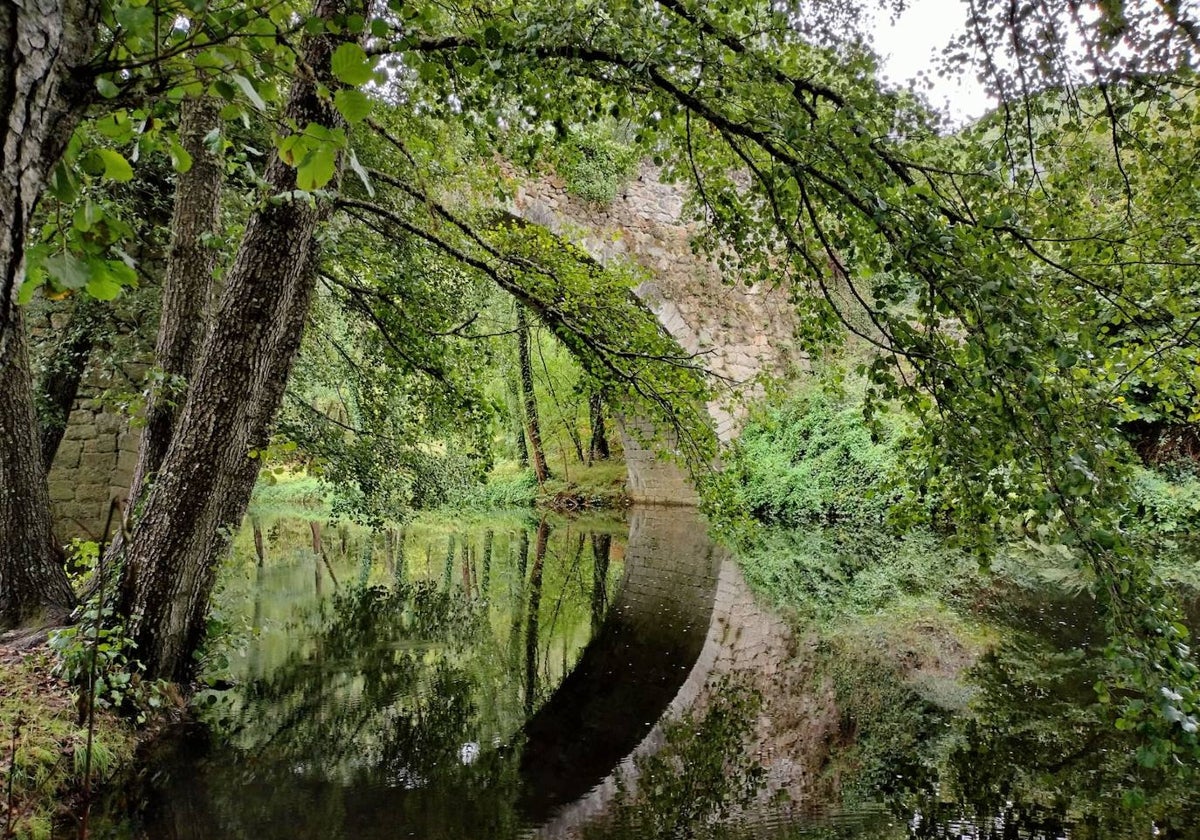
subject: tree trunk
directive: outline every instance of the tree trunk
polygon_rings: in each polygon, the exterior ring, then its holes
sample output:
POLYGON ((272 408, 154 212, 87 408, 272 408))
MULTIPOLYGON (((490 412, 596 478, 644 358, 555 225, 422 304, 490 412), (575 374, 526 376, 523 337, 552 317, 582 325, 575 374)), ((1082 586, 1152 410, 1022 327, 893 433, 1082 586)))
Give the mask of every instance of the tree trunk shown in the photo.
POLYGON ((519 375, 515 378, 507 376, 511 392, 512 404, 516 409, 512 415, 513 420, 514 436, 519 466, 523 469, 527 469, 530 465, 529 451, 525 435, 525 425, 523 421, 523 403, 520 392, 519 375))
POLYGON ((206 317, 218 251, 204 240, 218 231, 224 171, 220 157, 212 153, 204 141, 207 134, 220 127, 219 107, 213 100, 204 97, 187 99, 182 103, 178 139, 192 158, 192 168, 178 176, 171 225, 172 236, 162 290, 161 313, 155 351, 156 366, 164 376, 164 382, 150 398, 139 449, 139 455, 130 486, 131 508, 135 505, 145 481, 151 480, 161 465, 171 439, 178 410, 186 394, 186 386, 177 385, 192 378, 196 358, 206 332, 206 317))
POLYGON ((593 392, 589 397, 589 410, 591 430, 588 459, 588 464, 591 465, 596 460, 607 460, 610 456, 610 450, 605 427, 603 408, 603 401, 599 393, 593 392))
POLYGON ((535 391, 533 381, 532 367, 529 343, 529 326, 523 305, 517 303, 517 327, 520 373, 525 423, 535 474, 539 485, 545 483, 550 477, 542 443, 535 391))
POLYGON ((39 446, 37 426, 31 395, 31 381, 19 310, 13 310, 11 327, 17 331, 10 340, 10 362, 0 368, 0 627, 10 627, 36 618, 40 613, 52 620, 64 617, 74 606, 74 594, 66 576, 61 557, 52 537, 49 494, 39 446))
MULTIPOLYGON (((228 546, 229 533, 245 513, 259 463, 249 452, 262 446, 281 401, 315 283, 315 232, 328 213, 327 203, 293 200, 263 205, 251 215, 222 292, 211 327, 203 343, 189 391, 155 481, 144 495, 144 506, 127 544, 119 604, 148 676, 185 680, 191 675, 193 653, 201 642, 218 561, 228 546)), ((289 95, 286 124, 338 126, 342 121, 317 88, 334 86, 328 71, 332 49, 346 37, 323 34, 306 38, 301 64, 317 73, 298 76, 289 95)), ((295 171, 274 155, 263 177, 273 195, 290 193, 296 186, 295 171)), ((348 11, 345 0, 318 0, 313 16, 327 21, 348 11)))
POLYGON ((75 600, 52 539, 49 499, 41 453, 25 337, 16 299, 25 277, 25 247, 31 219, 52 167, 57 163, 87 104, 87 93, 72 76, 72 70, 87 61, 97 30, 98 0, 29 0, 23 3, 0 3, 0 277, 0 624, 17 624, 47 610, 55 612, 69 609, 75 600))
POLYGON ((73 308, 63 336, 54 346, 37 387, 35 400, 37 409, 42 462, 44 470, 49 471, 62 439, 86 368, 96 341, 98 331, 104 319, 104 304, 89 296, 76 296, 73 308))

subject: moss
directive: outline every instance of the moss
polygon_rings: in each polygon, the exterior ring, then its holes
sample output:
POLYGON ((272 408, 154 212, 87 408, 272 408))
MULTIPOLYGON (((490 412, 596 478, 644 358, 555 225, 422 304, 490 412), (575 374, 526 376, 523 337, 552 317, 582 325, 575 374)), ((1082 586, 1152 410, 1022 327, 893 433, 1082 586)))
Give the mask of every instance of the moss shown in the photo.
MULTIPOLYGON (((3 816, 6 835, 31 840, 50 836, 51 825, 83 788, 86 759, 87 727, 78 723, 77 697, 71 687, 51 674, 52 656, 44 647, 22 652, 0 646, 0 730, 4 738, 0 750, 0 764, 5 770, 3 816), (11 801, 6 797, 11 783, 11 801)), ((91 785, 103 782, 131 763, 137 738, 132 726, 106 711, 96 712, 92 754, 91 785)))

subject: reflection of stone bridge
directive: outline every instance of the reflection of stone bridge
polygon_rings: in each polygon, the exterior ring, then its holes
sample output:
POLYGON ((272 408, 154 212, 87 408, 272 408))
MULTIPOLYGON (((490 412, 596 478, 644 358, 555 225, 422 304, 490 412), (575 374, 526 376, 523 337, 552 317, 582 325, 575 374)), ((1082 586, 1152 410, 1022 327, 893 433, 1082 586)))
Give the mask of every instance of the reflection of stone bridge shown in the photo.
MULTIPOLYGON (((580 827, 607 811, 619 789, 618 776, 628 782, 636 780, 635 758, 662 748, 665 724, 703 702, 715 675, 749 669, 768 682, 791 646, 790 634, 781 620, 758 607, 735 562, 708 538, 704 521, 693 508, 635 507, 631 513, 624 576, 603 625, 566 679, 524 727, 526 738, 521 766, 523 818, 540 826, 537 837, 575 837, 580 827)), ((771 782, 773 791, 784 786, 771 782)))
MULTIPOLYGON (((724 275, 714 264, 692 252, 691 240, 697 225, 683 221, 684 203, 681 187, 660 183, 655 168, 647 166, 605 206, 569 196, 561 180, 551 176, 527 181, 518 189, 513 210, 520 216, 577 242, 599 261, 632 260, 650 271, 652 278, 638 287, 637 293, 686 352, 702 355, 717 396, 708 406, 721 441, 728 442, 737 431, 744 413, 744 400, 759 393, 759 374, 782 374, 804 362, 794 349, 794 311, 787 288, 743 285, 740 277, 724 275)), ((677 467, 656 457, 655 452, 624 432, 625 456, 629 474, 629 493, 635 501, 657 503, 695 503, 695 492, 677 467)), ((642 424, 633 419, 627 432, 642 424)))

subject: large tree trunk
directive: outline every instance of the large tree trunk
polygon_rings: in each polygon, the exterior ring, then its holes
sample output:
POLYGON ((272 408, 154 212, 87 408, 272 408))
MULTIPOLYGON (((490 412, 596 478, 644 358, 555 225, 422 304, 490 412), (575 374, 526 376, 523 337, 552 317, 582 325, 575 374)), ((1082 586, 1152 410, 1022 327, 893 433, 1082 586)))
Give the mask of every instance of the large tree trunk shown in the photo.
MULTIPOLYGON (((192 654, 203 638, 204 621, 219 559, 227 546, 229 530, 242 519, 259 465, 249 451, 261 447, 278 407, 300 338, 315 279, 314 233, 329 211, 326 203, 295 200, 263 206, 250 217, 200 354, 184 406, 164 458, 127 545, 119 605, 149 676, 183 680, 191 676, 192 654)), ((307 38, 301 66, 317 71, 315 79, 306 73, 294 83, 287 108, 287 123, 339 126, 341 118, 318 94, 318 85, 333 86, 328 71, 331 51, 344 36, 324 34, 307 38)), ((263 176, 274 194, 295 190, 295 171, 275 156, 263 176)), ((348 11, 347 0, 319 0, 313 15, 326 20, 348 11)))
POLYGON ((535 474, 539 485, 547 481, 550 476, 542 443, 536 398, 533 381, 532 366, 529 342, 529 326, 523 305, 517 303, 517 328, 519 361, 525 423, 535 474))
POLYGON ((77 296, 62 338, 54 345, 37 386, 36 401, 43 468, 48 472, 64 435, 69 417, 103 320, 103 303, 89 296, 77 296))
POLYGON ((25 276, 25 246, 32 216, 51 169, 58 161, 86 106, 86 94, 72 77, 72 69, 86 61, 96 33, 97 0, 28 0, 24 3, 0 3, 0 269, 0 624, 21 622, 44 610, 69 609, 74 598, 51 537, 49 498, 41 455, 24 332, 15 300, 25 276))
MULTIPOLYGON (((10 627, 35 618, 40 614, 51 621, 63 617, 74 606, 74 596, 52 537, 49 494, 39 446, 37 423, 30 394, 32 387, 24 339, 17 333, 11 340, 11 361, 0 370, 0 540, 0 626, 10 627)), ((14 309, 12 329, 22 330, 20 311, 14 309)))
POLYGON ((155 351, 156 365, 164 375, 166 385, 150 399, 131 487, 131 503, 135 503, 145 481, 152 478, 160 467, 171 439, 179 406, 183 402, 187 387, 176 387, 176 382, 190 380, 205 332, 217 252, 205 239, 218 232, 224 171, 220 157, 212 153, 204 141, 207 134, 221 126, 218 106, 213 100, 203 97, 183 101, 178 137, 192 159, 192 168, 178 176, 171 227, 172 237, 163 285, 160 322, 155 351))

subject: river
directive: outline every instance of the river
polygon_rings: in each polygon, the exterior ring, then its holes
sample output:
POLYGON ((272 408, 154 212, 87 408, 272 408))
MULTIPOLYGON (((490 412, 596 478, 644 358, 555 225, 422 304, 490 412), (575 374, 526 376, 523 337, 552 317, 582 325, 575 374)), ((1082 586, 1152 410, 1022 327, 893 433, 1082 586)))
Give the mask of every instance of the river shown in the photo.
POLYGON ((851 646, 784 620, 752 593, 733 558, 710 541, 698 513, 686 508, 645 508, 621 517, 534 520, 522 514, 464 519, 426 517, 389 533, 325 528, 316 554, 311 523, 287 518, 261 522, 264 561, 257 563, 248 532, 240 536, 232 570, 223 580, 215 612, 225 643, 210 650, 198 721, 171 729, 153 746, 137 776, 109 789, 93 811, 93 837, 369 840, 376 838, 637 838, 660 837, 983 838, 1200 837, 1196 786, 1138 770, 1093 700, 1099 635, 1087 601, 1022 590, 963 597, 978 650, 920 618, 872 615, 851 646), (1131 796, 1149 803, 1131 813, 1131 796))

